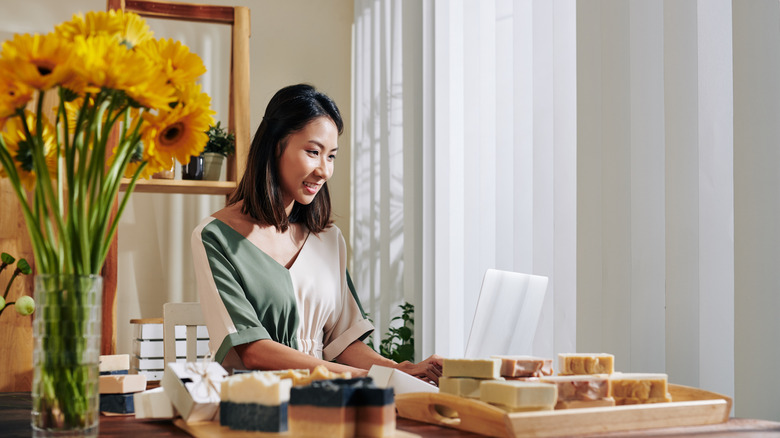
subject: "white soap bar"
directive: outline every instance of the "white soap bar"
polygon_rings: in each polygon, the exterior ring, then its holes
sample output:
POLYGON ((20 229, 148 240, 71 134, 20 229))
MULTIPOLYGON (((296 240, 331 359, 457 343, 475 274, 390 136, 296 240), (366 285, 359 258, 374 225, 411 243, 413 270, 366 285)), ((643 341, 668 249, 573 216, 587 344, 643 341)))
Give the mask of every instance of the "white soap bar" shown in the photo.
POLYGON ((130 369, 130 356, 127 354, 121 354, 117 355, 99 355, 99 372, 121 371, 130 369))
POLYGON ((441 393, 447 393, 462 397, 480 399, 480 384, 486 380, 482 379, 456 377, 448 377, 442 376, 439 380, 439 389, 441 393))
POLYGON ((124 375, 103 375, 99 376, 99 390, 100 394, 124 394, 145 391, 147 381, 145 375, 137 374, 126 374, 124 375))
POLYGON ((489 359, 443 359, 443 376, 450 377, 467 377, 487 379, 497 379, 500 375, 502 360, 495 358, 489 359))
POLYGON ((493 404, 510 411, 552 410, 556 404, 557 394, 557 388, 555 385, 546 383, 522 381, 500 381, 486 380, 481 383, 480 390, 480 400, 493 404))
POLYGON ((267 406, 277 406, 289 401, 291 388, 293 383, 292 379, 282 379, 278 376, 270 373, 258 372, 251 372, 232 376, 228 378, 223 382, 222 386, 223 392, 227 385, 227 394, 221 393, 221 401, 230 401, 236 403, 255 403, 267 406))
POLYGON ((368 377, 372 377, 375 385, 380 388, 393 388, 395 395, 400 394, 418 392, 423 392, 438 393, 440 389, 435 386, 421 380, 402 371, 388 367, 373 365, 368 372, 368 377))
POLYGON ((169 398, 162 387, 158 387, 144 392, 135 393, 133 397, 134 401, 135 417, 138 419, 170 419, 175 417, 175 410, 169 398))

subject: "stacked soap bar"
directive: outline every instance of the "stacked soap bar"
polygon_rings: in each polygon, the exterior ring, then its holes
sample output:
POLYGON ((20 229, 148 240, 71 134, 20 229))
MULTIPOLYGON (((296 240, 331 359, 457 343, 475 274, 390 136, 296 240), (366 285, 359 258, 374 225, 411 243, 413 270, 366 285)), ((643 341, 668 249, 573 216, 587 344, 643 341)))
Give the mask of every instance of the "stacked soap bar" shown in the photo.
POLYGON ((549 376, 553 374, 552 359, 521 355, 517 356, 502 356, 496 355, 491 358, 501 359, 500 372, 501 376, 508 379, 515 378, 521 378, 549 376))
POLYGON ((555 409, 565 409, 589 407, 615 406, 615 401, 611 394, 611 390, 609 375, 579 375, 557 376, 546 376, 539 379, 540 382, 553 384, 557 386, 557 401, 555 405, 555 409))
POLYGON ((614 355, 603 353, 594 354, 572 353, 559 353, 559 375, 574 375, 597 374, 610 374, 614 372, 614 355))
POLYGON ((292 379, 282 379, 276 374, 264 372, 252 372, 235 375, 223 380, 220 393, 220 424, 236 430, 246 430, 268 432, 285 432, 288 428, 288 406, 292 384, 292 379))
POLYGON ((99 359, 99 373, 100 412, 131 414, 135 412, 134 400, 133 395, 146 389, 146 375, 129 374, 130 362, 129 354, 121 355, 101 355, 99 359))
POLYGON ((370 378, 317 380, 306 386, 293 387, 290 394, 288 417, 290 434, 297 437, 319 437, 323 436, 349 438, 357 436, 372 437, 390 437, 395 433, 395 412, 393 391, 389 388, 376 388, 370 378))
POLYGON ((480 388, 480 400, 494 405, 509 412, 535 411, 538 410, 551 410, 555 407, 557 398, 557 386, 552 384, 540 382, 512 380, 513 381, 493 381, 489 380, 481 383, 480 388))
POLYGON ((666 374, 658 373, 651 374, 635 373, 616 373, 610 376, 611 386, 611 394, 617 405, 652 403, 671 402, 672 398, 668 391, 668 387, 667 383, 668 379, 666 374))
POLYGON ((488 380, 496 380, 501 379, 500 373, 502 364, 502 360, 498 358, 482 359, 457 359, 445 358, 443 361, 442 376, 439 380, 439 390, 443 393, 447 393, 462 397, 480 399, 480 386, 483 381, 488 380))

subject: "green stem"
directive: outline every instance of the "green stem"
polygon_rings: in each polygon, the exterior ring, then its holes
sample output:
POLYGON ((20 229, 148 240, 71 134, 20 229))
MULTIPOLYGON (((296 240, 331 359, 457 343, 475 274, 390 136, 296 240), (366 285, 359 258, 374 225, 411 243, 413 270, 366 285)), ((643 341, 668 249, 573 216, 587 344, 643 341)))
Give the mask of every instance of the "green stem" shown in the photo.
MULTIPOLYGON (((8 294, 13 283, 15 279, 21 272, 21 270, 17 268, 12 275, 12 276, 4 292, 3 297, 4 299, 7 298, 8 294)), ((9 302, 7 305, 10 304, 9 302)))

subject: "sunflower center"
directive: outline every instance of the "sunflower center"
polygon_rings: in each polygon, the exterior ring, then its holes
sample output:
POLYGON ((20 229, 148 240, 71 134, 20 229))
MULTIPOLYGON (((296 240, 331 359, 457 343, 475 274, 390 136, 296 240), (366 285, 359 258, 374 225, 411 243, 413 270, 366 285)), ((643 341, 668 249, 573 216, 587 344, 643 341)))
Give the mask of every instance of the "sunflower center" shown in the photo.
POLYGON ((169 146, 175 144, 180 140, 184 133, 184 124, 181 122, 177 122, 169 126, 164 129, 159 137, 159 141, 162 146, 169 146))
POLYGON ((46 76, 52 73, 53 69, 53 67, 49 65, 41 64, 36 64, 37 71, 38 71, 41 76, 46 76))

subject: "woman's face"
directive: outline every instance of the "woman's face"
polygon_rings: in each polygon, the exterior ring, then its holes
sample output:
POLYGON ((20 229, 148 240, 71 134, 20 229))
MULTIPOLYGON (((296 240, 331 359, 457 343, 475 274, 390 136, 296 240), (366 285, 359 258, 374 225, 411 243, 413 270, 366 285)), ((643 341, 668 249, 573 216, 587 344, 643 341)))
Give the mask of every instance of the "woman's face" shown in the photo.
POLYGON ((279 160, 279 178, 286 211, 289 216, 295 201, 304 205, 310 204, 323 185, 333 174, 335 160, 338 147, 338 131, 334 122, 330 118, 322 116, 312 120, 299 131, 288 135, 286 139, 286 147, 283 139, 283 150, 279 160))

